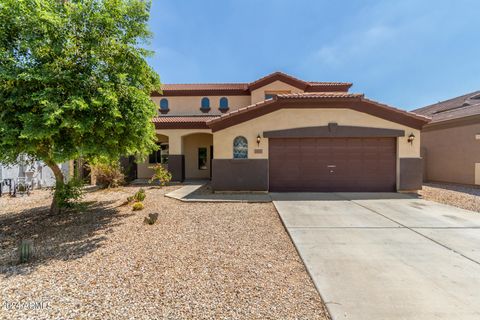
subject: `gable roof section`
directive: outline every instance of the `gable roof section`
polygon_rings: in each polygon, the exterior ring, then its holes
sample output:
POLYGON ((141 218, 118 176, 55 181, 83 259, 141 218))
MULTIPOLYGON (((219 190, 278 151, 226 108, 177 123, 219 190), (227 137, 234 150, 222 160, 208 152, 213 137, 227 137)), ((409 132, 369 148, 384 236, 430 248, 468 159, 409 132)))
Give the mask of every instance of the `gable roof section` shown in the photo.
POLYGON ((152 96, 187 96, 210 95, 250 95, 252 91, 276 81, 280 81, 300 89, 307 92, 321 92, 325 91, 334 92, 347 92, 352 85, 352 83, 337 82, 310 82, 299 79, 281 72, 275 72, 262 78, 250 83, 216 83, 194 84, 161 84, 162 93, 156 92, 152 93, 152 96))
POLYGON ((229 127, 284 108, 294 109, 317 108, 331 108, 350 109, 368 114, 390 121, 402 124, 413 128, 420 129, 431 120, 428 117, 405 111, 382 104, 365 98, 363 94, 357 94, 342 92, 323 92, 321 93, 309 93, 281 94, 272 99, 266 100, 256 104, 227 113, 217 118, 207 121, 207 125, 215 132, 229 127))
POLYGON ((431 117, 432 119, 431 124, 434 124, 446 121, 459 119, 477 115, 480 115, 480 91, 476 91, 455 98, 444 101, 424 107, 414 110, 413 112, 431 117))

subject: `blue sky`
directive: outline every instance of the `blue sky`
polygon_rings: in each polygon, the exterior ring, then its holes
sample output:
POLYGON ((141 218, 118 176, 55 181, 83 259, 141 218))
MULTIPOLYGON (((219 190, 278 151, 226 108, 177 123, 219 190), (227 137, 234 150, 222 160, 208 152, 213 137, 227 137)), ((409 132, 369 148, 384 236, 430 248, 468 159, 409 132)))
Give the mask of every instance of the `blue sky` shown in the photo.
POLYGON ((301 0, 153 0, 150 25, 154 36, 149 47, 156 53, 149 61, 165 83, 225 82, 249 82, 274 71, 282 71, 305 80, 318 81, 340 81, 353 82, 352 92, 365 93, 369 98, 408 110, 480 89, 480 0, 402 0, 388 1, 352 0, 348 1, 314 0, 307 1, 301 0))

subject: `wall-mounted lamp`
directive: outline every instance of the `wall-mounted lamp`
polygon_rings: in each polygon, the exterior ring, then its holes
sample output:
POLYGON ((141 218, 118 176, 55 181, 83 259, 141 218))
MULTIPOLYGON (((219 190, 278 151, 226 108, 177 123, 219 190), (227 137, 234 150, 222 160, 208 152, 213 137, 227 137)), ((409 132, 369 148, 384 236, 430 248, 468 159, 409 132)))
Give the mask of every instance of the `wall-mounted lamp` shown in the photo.
POLYGON ((258 147, 261 141, 261 137, 258 133, 257 138, 256 140, 257 142, 258 147))
POLYGON ((415 136, 412 132, 408 137, 407 141, 411 144, 413 145, 413 142, 415 138, 415 136))

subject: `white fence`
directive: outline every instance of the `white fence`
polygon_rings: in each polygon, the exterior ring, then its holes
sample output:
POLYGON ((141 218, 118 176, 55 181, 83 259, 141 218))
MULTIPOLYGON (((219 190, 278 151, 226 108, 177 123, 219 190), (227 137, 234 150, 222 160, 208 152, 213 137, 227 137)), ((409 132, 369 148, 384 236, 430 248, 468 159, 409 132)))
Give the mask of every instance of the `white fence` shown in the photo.
MULTIPOLYGON (((41 161, 30 161, 23 164, 7 165, 0 164, 0 186, 3 192, 8 192, 10 188, 3 183, 9 179, 14 186, 20 179, 24 181, 35 189, 55 186, 55 178, 52 170, 41 161)), ((68 161, 59 165, 65 177, 68 177, 69 168, 68 161)))

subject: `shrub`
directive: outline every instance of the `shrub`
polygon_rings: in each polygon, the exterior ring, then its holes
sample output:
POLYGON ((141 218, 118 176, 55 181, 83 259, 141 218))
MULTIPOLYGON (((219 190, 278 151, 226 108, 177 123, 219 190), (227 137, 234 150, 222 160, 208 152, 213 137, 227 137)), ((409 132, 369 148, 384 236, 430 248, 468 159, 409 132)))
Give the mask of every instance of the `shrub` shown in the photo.
POLYGON ((149 216, 144 218, 144 223, 147 224, 152 225, 157 221, 158 217, 158 213, 151 213, 148 215, 149 216))
POLYGON ((154 169, 154 173, 152 177, 149 181, 149 183, 153 183, 154 181, 158 180, 161 186, 165 186, 167 183, 171 181, 172 177, 171 173, 161 164, 157 164, 154 166, 149 168, 154 169))
POLYGON ((144 200, 146 197, 145 191, 142 187, 138 192, 137 191, 133 197, 133 201, 134 200, 138 202, 144 201, 144 200))
POLYGON ((139 211, 144 209, 144 206, 142 202, 135 202, 133 205, 132 210, 135 211, 139 211))
POLYGON ((90 166, 91 170, 91 174, 94 175, 97 183, 99 185, 103 188, 114 188, 118 187, 125 182, 125 176, 121 169, 120 165, 117 161, 113 163, 107 164, 101 163, 90 166))
POLYGON ((67 183, 57 184, 54 191, 55 195, 55 200, 57 205, 59 209, 66 208, 72 208, 76 206, 78 201, 82 198, 84 194, 83 185, 83 180, 76 178, 71 178, 67 183))

